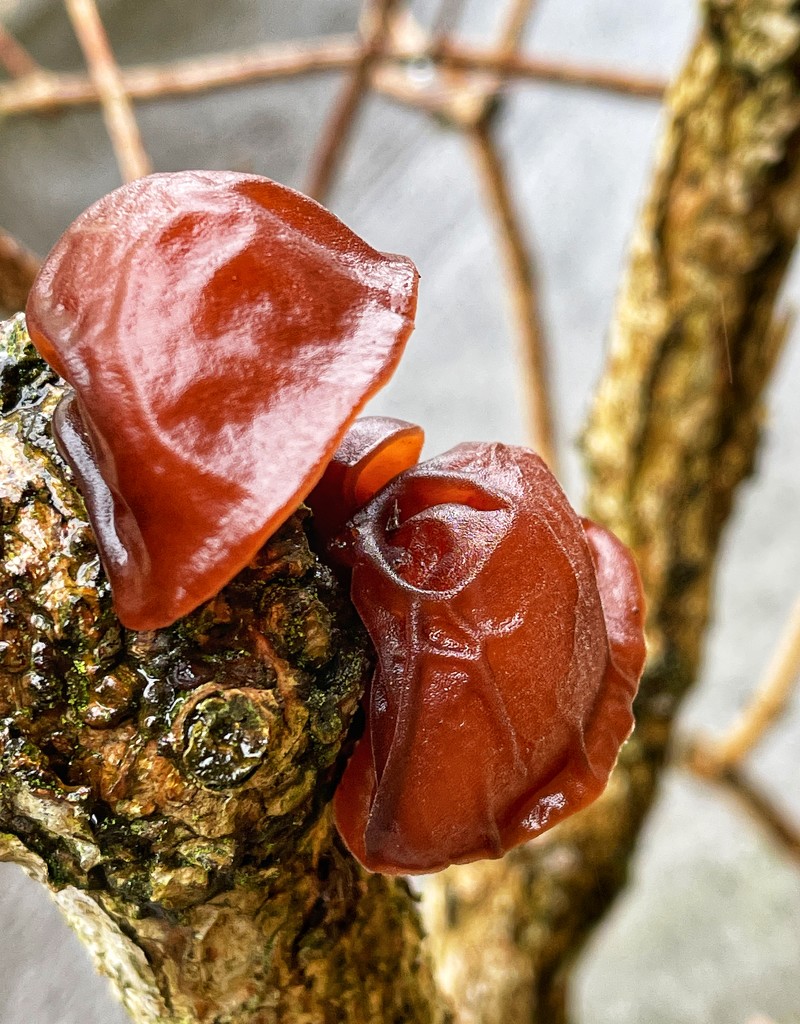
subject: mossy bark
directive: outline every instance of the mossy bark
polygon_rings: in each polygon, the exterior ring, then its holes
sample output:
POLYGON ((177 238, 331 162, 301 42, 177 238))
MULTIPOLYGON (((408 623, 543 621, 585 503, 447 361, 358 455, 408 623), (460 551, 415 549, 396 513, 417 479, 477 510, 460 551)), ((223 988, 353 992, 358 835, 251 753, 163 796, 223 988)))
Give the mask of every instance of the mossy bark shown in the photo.
POLYGON ((0 858, 17 862, 48 886, 138 1024, 220 1024, 433 1022, 441 1019, 413 900, 403 883, 363 873, 339 843, 327 811, 341 756, 372 660, 366 635, 333 577, 309 548, 302 509, 263 548, 258 557, 213 600, 169 629, 144 634, 124 630, 116 618, 82 502, 51 440, 48 420, 64 386, 34 352, 20 317, 0 326, 0 507, 2 511, 2 562, 0 566, 0 858))
POLYGON ((585 440, 589 477, 588 514, 616 531, 637 553, 648 599, 648 663, 636 707, 637 725, 602 800, 540 839, 500 861, 453 869, 437 878, 428 891, 427 913, 440 979, 461 1009, 461 1022, 558 1024, 566 1019, 569 970, 586 937, 626 882, 629 860, 655 794, 668 749, 674 713, 696 677, 709 615, 715 557, 738 484, 752 471, 763 416, 762 397, 783 338, 784 322, 773 313, 800 224, 800 8, 791 0, 713 0, 704 6, 700 38, 668 97, 666 124, 651 191, 638 225, 612 332, 610 353, 585 440))

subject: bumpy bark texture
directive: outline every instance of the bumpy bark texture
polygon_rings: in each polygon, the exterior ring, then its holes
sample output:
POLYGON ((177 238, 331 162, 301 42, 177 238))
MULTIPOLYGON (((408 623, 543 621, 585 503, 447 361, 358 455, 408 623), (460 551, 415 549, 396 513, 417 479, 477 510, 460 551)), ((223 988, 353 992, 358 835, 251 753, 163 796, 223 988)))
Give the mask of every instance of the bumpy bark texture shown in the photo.
POLYGON ((327 809, 347 733, 372 661, 365 634, 332 576, 308 548, 302 511, 294 516, 219 596, 167 630, 137 634, 123 629, 116 618, 83 505, 49 435, 49 418, 64 386, 35 354, 20 317, 0 326, 0 507, 2 511, 2 559, 0 565, 0 859, 16 861, 52 888, 58 902, 120 993, 134 1021, 146 1024, 242 1024, 434 1021, 440 1018, 412 899, 404 885, 363 873, 336 840, 327 809))
POLYGON ((714 559, 737 486, 752 468, 763 415, 761 399, 783 339, 783 324, 774 318, 774 303, 800 227, 800 8, 788 0, 715 0, 706 4, 700 38, 668 98, 667 121, 651 194, 641 216, 612 334, 610 355, 584 443, 590 472, 589 515, 616 531, 636 551, 648 597, 649 660, 637 705, 637 729, 623 752, 606 794, 597 804, 502 861, 454 869, 435 879, 426 910, 443 987, 454 996, 463 1022, 556 1024, 567 1019, 566 994, 569 969, 590 930, 626 882, 628 861, 657 789, 676 709, 697 675, 710 604, 714 559))

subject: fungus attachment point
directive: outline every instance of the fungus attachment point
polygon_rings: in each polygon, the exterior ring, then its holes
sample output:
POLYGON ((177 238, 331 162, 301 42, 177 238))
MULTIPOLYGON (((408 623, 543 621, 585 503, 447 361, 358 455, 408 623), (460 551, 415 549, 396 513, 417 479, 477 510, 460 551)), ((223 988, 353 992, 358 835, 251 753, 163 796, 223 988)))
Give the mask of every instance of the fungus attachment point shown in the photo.
POLYGON ((311 491, 360 408, 391 376, 413 326, 418 274, 409 259, 376 252, 316 202, 264 178, 227 172, 186 172, 140 178, 98 201, 70 227, 47 258, 32 289, 27 308, 29 332, 40 352, 74 388, 74 397, 56 420, 60 446, 80 481, 121 621, 132 629, 152 629, 169 624, 221 590, 311 491))
MULTIPOLYGON (((387 417, 371 416, 357 419, 347 433, 327 467, 320 481, 306 500, 313 513, 313 527, 322 545, 327 547, 341 532, 347 521, 383 487, 403 471, 417 463, 424 441, 424 432, 421 427, 402 420, 387 417)), ((329 551, 336 558, 336 549, 329 551)))
POLYGON ((388 873, 422 873, 485 857, 495 857, 547 829, 599 796, 633 723, 631 706, 644 661, 643 600, 638 573, 628 550, 601 526, 579 520, 545 464, 529 450, 496 444, 465 444, 401 473, 350 520, 353 553, 352 597, 377 650, 378 664, 368 697, 365 733, 357 745, 335 795, 336 822, 347 846, 368 869, 388 873))

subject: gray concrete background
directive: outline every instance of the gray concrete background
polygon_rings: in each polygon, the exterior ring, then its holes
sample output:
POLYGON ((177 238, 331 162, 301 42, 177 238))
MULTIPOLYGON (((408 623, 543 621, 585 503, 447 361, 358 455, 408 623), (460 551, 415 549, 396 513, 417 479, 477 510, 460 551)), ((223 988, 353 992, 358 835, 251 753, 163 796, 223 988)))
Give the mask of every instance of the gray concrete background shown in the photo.
MULTIPOLYGON (((780 1024, 800 1023, 800 875, 738 812, 697 783, 675 773, 669 779, 634 864, 633 883, 583 958, 574 992, 576 1019, 584 1024, 741 1024, 762 1013, 780 1024)), ((376 247, 411 254, 423 274, 418 326, 402 368, 372 408, 425 424, 430 454, 465 439, 524 440, 518 376, 495 248, 462 141, 407 111, 373 100, 330 206, 376 247)), ((579 464, 573 445, 599 371, 621 265, 658 130, 658 110, 649 103, 529 85, 516 90, 503 122, 502 138, 527 224, 535 239, 551 340, 568 490, 576 501, 581 495, 579 464)), ((773 646, 800 580, 797 533, 800 492, 800 339, 794 337, 773 390, 767 440, 757 479, 748 484, 726 541, 715 622, 702 681, 683 713, 683 728, 718 731, 731 721, 773 646)), ((226 166, 266 174, 297 187, 333 89, 332 78, 264 86, 141 108, 140 122, 157 170, 226 166)), ((124 1016, 43 893, 13 868, 0 865, 0 1024, 124 1024, 124 1016)), ((119 184, 114 161, 95 109, 52 119, 14 120, 0 127, 0 222, 41 253, 93 199, 119 184)), ((103 6, 115 47, 122 61, 147 61, 353 27, 356 0, 107 0, 103 6)), ((531 50, 666 75, 678 67, 693 32, 692 0, 541 0, 530 34, 531 50)), ((49 66, 74 70, 82 62, 58 0, 0 0, 0 16, 10 18, 34 53, 49 66)), ((800 705, 795 707, 754 760, 754 770, 765 787, 800 816, 800 705)), ((479 38, 496 21, 501 3, 475 0, 464 19, 470 35, 479 38)), ((800 304, 800 279, 794 275, 785 302, 800 304)), ((432 3, 415 5, 423 18, 432 3)))

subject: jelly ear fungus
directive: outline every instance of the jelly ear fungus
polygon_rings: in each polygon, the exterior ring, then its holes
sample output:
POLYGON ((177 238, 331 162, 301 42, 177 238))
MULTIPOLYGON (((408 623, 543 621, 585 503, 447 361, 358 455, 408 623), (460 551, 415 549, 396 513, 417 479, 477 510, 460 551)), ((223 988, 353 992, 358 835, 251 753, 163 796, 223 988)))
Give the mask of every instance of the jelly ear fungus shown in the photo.
POLYGON ((499 856, 590 803, 601 792, 633 723, 631 707, 644 662, 643 599, 638 572, 628 550, 602 526, 579 519, 542 461, 529 450, 497 444, 462 444, 441 456, 405 470, 372 497, 343 530, 341 548, 352 571, 352 598, 377 651, 378 664, 367 699, 366 728, 334 797, 337 824, 348 847, 368 869, 385 873, 422 873, 481 858, 499 856))
POLYGON ((312 506, 318 540, 351 583, 351 596, 377 652, 377 666, 366 700, 366 726, 334 797, 336 820, 346 845, 366 868, 391 874, 424 872, 501 853, 543 832, 599 796, 632 725, 631 705, 644 662, 644 605, 638 573, 628 550, 602 527, 578 517, 546 465, 529 450, 500 444, 466 443, 420 464, 423 430, 404 421, 355 416, 393 372, 413 326, 418 274, 409 259, 376 252, 317 203, 267 179, 227 172, 187 172, 142 178, 101 199, 68 229, 41 268, 28 303, 28 329, 40 352, 73 388, 53 416, 54 433, 81 486, 121 622, 134 630, 160 629, 198 607, 229 582, 304 499, 312 506))
POLYGON ((141 630, 166 626, 218 592, 250 559, 312 489, 360 409, 392 374, 413 326, 418 274, 408 258, 376 252, 319 204, 266 178, 228 172, 199 171, 155 175, 130 183, 98 201, 72 224, 46 259, 26 306, 29 331, 39 351, 75 391, 56 423, 61 449, 81 483, 120 619, 128 627, 141 630))

